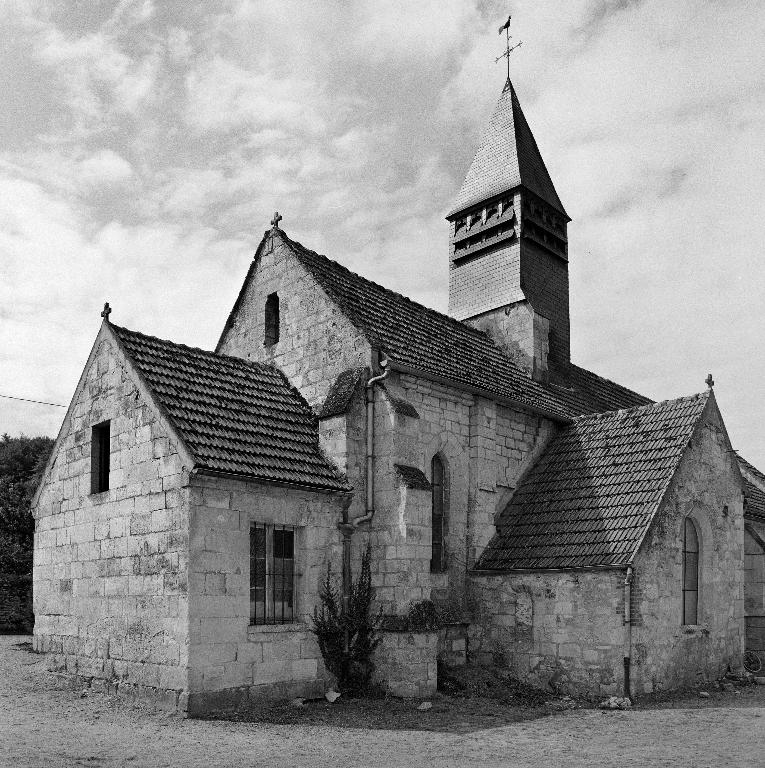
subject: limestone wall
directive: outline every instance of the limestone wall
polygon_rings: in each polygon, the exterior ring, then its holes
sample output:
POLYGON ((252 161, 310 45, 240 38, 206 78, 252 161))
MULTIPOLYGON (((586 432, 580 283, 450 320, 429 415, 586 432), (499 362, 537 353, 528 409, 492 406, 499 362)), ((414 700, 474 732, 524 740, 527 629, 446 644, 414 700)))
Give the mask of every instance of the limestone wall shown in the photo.
POLYGON ((322 695, 327 677, 309 620, 318 601, 319 586, 330 562, 339 582, 342 543, 336 526, 341 517, 341 506, 336 496, 297 489, 200 476, 192 477, 190 526, 189 685, 190 690, 189 709, 192 713, 215 707, 231 708, 248 697, 259 702, 265 698, 322 695), (252 522, 296 527, 296 620, 294 624, 250 626, 249 611, 250 564, 249 533, 252 522))
POLYGON ((266 243, 251 278, 244 288, 244 296, 232 326, 226 331, 218 352, 255 361, 270 362, 278 366, 309 403, 315 407, 322 403, 338 374, 350 368, 371 365, 371 350, 369 344, 333 303, 277 236, 273 241, 273 247, 266 243), (266 297, 275 292, 279 295, 280 335, 278 343, 269 346, 264 345, 266 297))
POLYGON ((589 694, 593 696, 620 694, 622 690, 624 643, 622 571, 570 571, 566 572, 515 573, 472 576, 469 590, 473 621, 469 631, 469 654, 475 663, 505 665, 519 678, 539 687, 552 689, 562 693, 589 694))
POLYGON ((110 680, 128 692, 139 688, 165 692, 174 706, 186 687, 187 625, 188 506, 184 487, 189 476, 175 445, 135 379, 125 368, 123 357, 102 331, 82 388, 65 425, 34 512, 36 520, 34 562, 34 649, 49 654, 50 667, 84 677, 110 680), (111 419, 110 464, 110 490, 91 495, 91 426, 111 419))
POLYGON ((427 632, 391 631, 385 630, 380 633, 381 641, 375 653, 375 679, 390 695, 407 698, 423 698, 435 694, 437 689, 437 666, 438 632, 427 632))
POLYGON ((469 653, 468 640, 469 623, 451 623, 441 627, 438 633, 438 660, 449 666, 464 666, 467 662, 469 653))
POLYGON ((388 548, 382 550, 387 576, 379 575, 376 581, 381 599, 396 604, 391 607, 400 612, 406 602, 428 598, 463 603, 465 575, 495 532, 494 519, 509 499, 519 479, 548 442, 554 430, 552 422, 526 411, 498 405, 493 401, 415 376, 393 372, 386 382, 386 389, 394 396, 407 401, 416 409, 419 418, 413 418, 383 407, 379 408, 376 505, 377 513, 371 533, 373 543, 388 548), (445 467, 446 526, 445 531, 447 573, 430 573, 430 493, 421 491, 408 492, 405 497, 395 477, 394 464, 401 463, 419 468, 430 478, 432 457, 438 453, 445 467), (406 573, 421 575, 409 580, 410 596, 402 589, 395 595, 386 588, 406 583, 406 573))
POLYGON ((638 693, 679 687, 723 675, 728 667, 738 668, 741 664, 743 645, 743 507, 739 474, 717 410, 708 407, 704 422, 698 427, 662 506, 635 561, 635 582, 633 592, 633 691, 638 693), (699 624, 691 626, 682 625, 682 575, 683 523, 686 516, 692 516, 700 535, 699 604, 699 624))
POLYGON ((762 544, 765 540, 765 523, 754 520, 747 520, 745 528, 744 602, 745 620, 745 649, 759 652, 765 661, 765 549, 762 544))

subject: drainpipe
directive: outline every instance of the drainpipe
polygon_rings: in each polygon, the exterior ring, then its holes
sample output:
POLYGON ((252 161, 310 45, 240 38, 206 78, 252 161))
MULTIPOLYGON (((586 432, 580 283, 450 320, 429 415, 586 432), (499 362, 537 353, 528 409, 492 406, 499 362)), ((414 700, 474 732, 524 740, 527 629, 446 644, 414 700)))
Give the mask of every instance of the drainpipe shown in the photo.
POLYGON ((632 631, 631 608, 631 594, 634 575, 634 571, 632 566, 628 564, 623 584, 624 590, 624 623, 625 629, 624 670, 624 697, 630 697, 631 687, 630 678, 631 666, 632 631))
MULTIPOLYGON (((338 527, 342 535, 342 599, 344 615, 348 615, 350 604, 351 578, 351 538, 354 531, 361 523, 370 521, 374 515, 374 490, 373 486, 374 476, 374 386, 388 376, 389 372, 387 367, 389 362, 387 358, 383 358, 380 362, 380 367, 384 370, 380 375, 371 377, 366 383, 366 402, 367 414, 366 437, 366 469, 367 473, 365 514, 354 519, 349 519, 348 510, 350 503, 350 497, 343 503, 342 520, 338 527)), ((346 623, 344 634, 344 649, 347 654, 349 648, 349 631, 346 623)))
POLYGON ((381 374, 371 377, 366 384, 366 505, 365 514, 354 519, 352 524, 357 527, 362 523, 371 521, 374 515, 374 425, 375 419, 374 396, 374 388, 376 384, 387 378, 390 372, 388 368, 389 360, 384 357, 380 362, 380 367, 384 370, 381 374))

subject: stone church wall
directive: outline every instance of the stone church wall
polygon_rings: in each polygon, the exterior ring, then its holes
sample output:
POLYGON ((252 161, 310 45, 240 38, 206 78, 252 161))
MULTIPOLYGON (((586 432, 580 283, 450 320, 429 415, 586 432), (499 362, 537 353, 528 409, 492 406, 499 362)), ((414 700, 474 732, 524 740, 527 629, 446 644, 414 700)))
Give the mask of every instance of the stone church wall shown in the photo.
POLYGON ((193 713, 216 707, 231 708, 247 700, 322 695, 327 677, 309 619, 319 602, 319 588, 330 562, 339 585, 341 541, 337 526, 343 511, 337 496, 291 488, 194 475, 191 490, 189 597, 189 711, 193 713), (251 522, 260 524, 289 526, 296 528, 296 623, 250 626, 249 598, 250 576, 249 534, 251 522))
POLYGON ((697 428, 668 493, 635 561, 635 581, 633 589, 633 633, 632 676, 634 693, 643 693, 674 688, 716 678, 725 673, 727 667, 738 668, 742 661, 744 623, 743 598, 743 513, 740 481, 718 413, 708 409, 704 422, 697 428), (691 515, 699 531, 700 555, 699 624, 691 626, 682 625, 682 578, 683 520, 691 515))
POLYGON ((124 367, 122 356, 102 333, 92 364, 85 372, 85 385, 75 401, 46 483, 34 511, 36 522, 34 558, 34 649, 48 654, 49 668, 85 678, 105 681, 122 692, 158 695, 172 706, 183 705, 182 692, 186 687, 187 635, 187 570, 188 558, 186 472, 168 434, 124 367), (91 495, 91 426, 111 419, 110 490, 91 495))
POLYGON ((600 571, 513 573, 490 575, 473 574, 470 579, 469 596, 472 612, 469 633, 469 653, 472 661, 479 664, 494 664, 507 667, 520 679, 542 688, 559 692, 597 696, 621 694, 623 687, 623 663, 625 632, 623 622, 623 571, 600 571))
POLYGON ((745 630, 745 649, 757 652, 765 663, 765 550, 761 542, 765 542, 765 523, 747 518, 745 528, 744 592, 745 630))
POLYGON ((248 282, 232 327, 227 330, 218 351, 225 354, 255 361, 272 363, 279 367, 313 408, 321 405, 338 375, 347 369, 370 366, 371 350, 369 344, 324 292, 277 236, 273 241, 273 250, 265 244, 254 273, 248 282), (267 297, 275 291, 279 297, 280 333, 278 342, 270 346, 265 346, 265 306, 267 297))
POLYGON ((495 532, 494 520, 522 474, 546 444, 555 426, 544 418, 445 385, 408 374, 393 372, 385 384, 387 392, 412 404, 419 418, 399 414, 392 408, 378 408, 378 452, 376 500, 377 513, 371 530, 372 544, 379 543, 382 572, 374 576, 382 602, 401 613, 409 602, 429 598, 465 606, 465 575, 495 532), (447 572, 431 573, 430 492, 408 491, 406 504, 402 506, 402 492, 394 474, 396 462, 419 468, 430 479, 431 461, 437 453, 446 469, 445 485, 447 572))

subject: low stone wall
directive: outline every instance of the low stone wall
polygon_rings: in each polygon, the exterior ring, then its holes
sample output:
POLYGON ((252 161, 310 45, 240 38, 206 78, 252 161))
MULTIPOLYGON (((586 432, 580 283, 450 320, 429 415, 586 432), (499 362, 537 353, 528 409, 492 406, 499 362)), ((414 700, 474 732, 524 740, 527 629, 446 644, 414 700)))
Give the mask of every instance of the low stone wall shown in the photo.
POLYGON ((444 625, 438 632, 438 660, 449 666, 462 666, 466 664, 468 652, 468 634, 469 624, 462 622, 444 625))
POLYGON ((623 573, 619 571, 593 571, 589 572, 538 572, 472 576, 470 601, 474 620, 469 627, 470 660, 480 665, 505 666, 518 678, 532 685, 562 693, 599 697, 622 694, 623 684, 624 627, 623 622, 623 573))
POLYGON ((32 608, 32 575, 24 575, 0 573, 0 632, 31 632, 33 627, 34 619, 32 608))
POLYGON ((437 672, 438 632, 418 632, 382 630, 381 641, 375 653, 375 680, 391 695, 406 698, 423 698, 433 695, 437 689, 437 672))

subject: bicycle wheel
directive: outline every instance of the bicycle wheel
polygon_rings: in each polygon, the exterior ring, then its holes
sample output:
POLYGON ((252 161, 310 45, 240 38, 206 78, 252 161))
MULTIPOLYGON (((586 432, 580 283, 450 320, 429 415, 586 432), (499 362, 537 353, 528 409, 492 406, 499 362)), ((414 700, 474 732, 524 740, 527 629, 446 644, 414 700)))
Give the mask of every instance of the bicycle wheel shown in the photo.
POLYGON ((749 673, 759 673, 762 667, 762 662, 759 655, 752 651, 746 651, 744 655, 744 667, 749 673))

